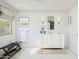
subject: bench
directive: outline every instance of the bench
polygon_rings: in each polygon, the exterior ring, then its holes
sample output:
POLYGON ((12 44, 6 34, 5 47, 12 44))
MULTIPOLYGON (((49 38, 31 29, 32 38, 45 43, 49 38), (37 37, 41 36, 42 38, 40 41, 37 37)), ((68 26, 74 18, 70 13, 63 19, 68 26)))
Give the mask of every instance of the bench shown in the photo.
POLYGON ((3 58, 7 56, 8 58, 9 59, 19 51, 21 50, 21 48, 19 44, 20 43, 11 43, 5 46, 0 48, 1 49, 5 52, 1 58, 0 56, 0 59, 5 59, 3 58))

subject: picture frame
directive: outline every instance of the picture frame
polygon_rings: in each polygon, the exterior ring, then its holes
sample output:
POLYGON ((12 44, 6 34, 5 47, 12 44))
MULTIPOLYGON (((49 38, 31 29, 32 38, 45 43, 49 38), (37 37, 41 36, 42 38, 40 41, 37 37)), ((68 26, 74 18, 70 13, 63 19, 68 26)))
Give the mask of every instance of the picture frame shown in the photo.
POLYGON ((29 17, 19 17, 19 26, 22 27, 28 27, 29 25, 29 17))

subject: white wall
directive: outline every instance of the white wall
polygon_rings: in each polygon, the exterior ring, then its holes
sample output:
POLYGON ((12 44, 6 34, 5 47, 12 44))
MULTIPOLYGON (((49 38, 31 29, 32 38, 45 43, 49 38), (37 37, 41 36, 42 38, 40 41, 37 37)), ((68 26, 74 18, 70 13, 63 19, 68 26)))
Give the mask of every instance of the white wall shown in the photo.
MULTIPOLYGON (((5 45, 15 41, 15 20, 13 20, 12 23, 12 34, 11 34, 0 36, 0 47, 5 46, 5 45)), ((12 10, 15 10, 11 8, 7 5, 1 2, 0 3, 0 4, 12 10)), ((5 12, 6 12, 6 11, 5 10, 5 12)))
MULTIPOLYGON (((40 27, 41 21, 43 18, 44 20, 46 16, 55 16, 55 30, 52 32, 63 32, 64 33, 66 42, 65 41, 66 44, 65 45, 66 49, 68 47, 67 43, 68 43, 66 39, 66 32, 67 34, 66 29, 66 25, 67 27, 66 22, 66 13, 64 12, 59 11, 61 12, 41 12, 43 11, 39 12, 35 11, 37 12, 31 12, 27 11, 29 12, 18 12, 17 20, 19 16, 20 17, 24 17, 29 16, 29 27, 26 28, 26 29, 29 33, 28 34, 29 36, 26 44, 24 44, 28 46, 26 47, 39 47, 38 44, 40 41, 40 35, 41 25, 40 27), (57 19, 60 18, 62 19, 60 26, 58 23, 57 25, 57 19)), ((17 29, 19 28, 18 26, 17 29)), ((24 37, 23 39, 25 39, 24 37)))
POLYGON ((76 54, 78 54, 78 8, 77 4, 75 5, 68 11, 68 15, 72 17, 71 18, 72 22, 71 20, 72 24, 70 25, 68 25, 68 30, 70 41, 69 39, 70 43, 70 49, 76 54))

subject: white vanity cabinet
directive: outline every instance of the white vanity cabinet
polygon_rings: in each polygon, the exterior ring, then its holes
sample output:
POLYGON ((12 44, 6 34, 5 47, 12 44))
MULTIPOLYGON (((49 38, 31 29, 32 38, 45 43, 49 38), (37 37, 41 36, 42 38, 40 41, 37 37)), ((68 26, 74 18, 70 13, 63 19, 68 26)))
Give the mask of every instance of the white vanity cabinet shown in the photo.
POLYGON ((45 34, 44 36, 44 34, 40 36, 42 37, 41 40, 41 48, 64 48, 64 35, 62 33, 58 34, 57 32, 57 34, 53 33, 54 34, 45 34))
MULTIPOLYGON (((42 31, 43 33, 40 33, 41 37, 40 41, 41 39, 41 43, 39 44, 41 44, 41 48, 64 48, 64 35, 63 31, 62 31, 58 28, 61 28, 61 23, 62 25, 61 21, 57 22, 59 21, 55 18, 57 17, 51 16, 47 16, 46 19, 41 22, 42 23, 41 26, 43 28, 42 31), (45 32, 46 33, 44 33, 44 32, 45 32)), ((61 20, 61 19, 60 18, 60 20, 61 20)))

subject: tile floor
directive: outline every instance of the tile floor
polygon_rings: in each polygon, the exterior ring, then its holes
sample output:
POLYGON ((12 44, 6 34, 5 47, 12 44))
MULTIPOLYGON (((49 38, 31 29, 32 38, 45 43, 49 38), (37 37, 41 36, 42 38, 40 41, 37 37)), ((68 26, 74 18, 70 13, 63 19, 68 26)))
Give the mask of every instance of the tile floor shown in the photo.
POLYGON ((27 48, 23 49, 13 56, 12 59, 78 59, 76 55, 67 49, 65 50, 69 53, 65 54, 41 54, 37 53, 37 50, 40 48, 27 48))

